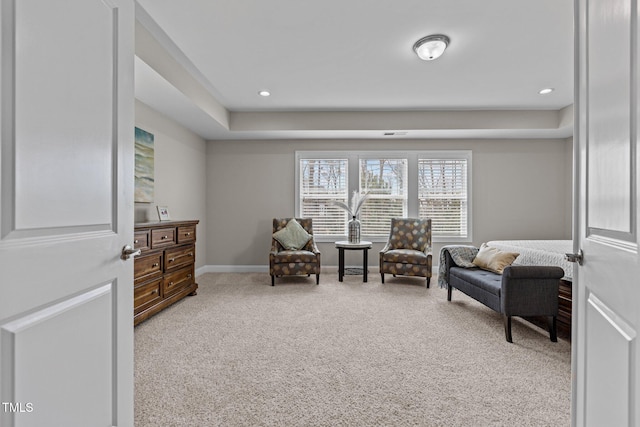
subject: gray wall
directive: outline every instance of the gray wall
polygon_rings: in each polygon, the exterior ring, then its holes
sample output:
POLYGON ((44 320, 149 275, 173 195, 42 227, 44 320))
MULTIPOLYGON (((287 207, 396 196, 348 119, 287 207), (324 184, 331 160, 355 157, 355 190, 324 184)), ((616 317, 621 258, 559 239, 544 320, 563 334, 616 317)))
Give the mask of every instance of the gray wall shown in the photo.
MULTIPOLYGON (((294 215, 294 154, 296 150, 389 150, 468 149, 473 151, 472 168, 472 244, 478 245, 484 241, 502 239, 571 239, 571 185, 572 140, 537 140, 402 140, 244 141, 210 141, 207 145, 207 169, 206 176, 207 212, 210 220, 207 230, 208 242, 207 265, 223 270, 264 269, 268 264, 272 218, 294 215)), ((323 266, 337 266, 337 251, 332 243, 320 243, 323 266)), ((369 264, 375 267, 378 263, 377 253, 384 243, 376 243, 370 253, 369 264)), ((346 263, 354 266, 362 262, 360 252, 347 253, 346 263)), ((434 243, 434 254, 438 254, 441 246, 448 242, 434 243)))
POLYGON ((155 194, 153 203, 135 203, 135 222, 158 221, 156 205, 167 206, 172 220, 200 220, 197 230, 196 268, 204 266, 207 261, 207 244, 206 179, 206 141, 197 135, 139 101, 136 100, 135 111, 135 125, 154 135, 155 161, 155 194))

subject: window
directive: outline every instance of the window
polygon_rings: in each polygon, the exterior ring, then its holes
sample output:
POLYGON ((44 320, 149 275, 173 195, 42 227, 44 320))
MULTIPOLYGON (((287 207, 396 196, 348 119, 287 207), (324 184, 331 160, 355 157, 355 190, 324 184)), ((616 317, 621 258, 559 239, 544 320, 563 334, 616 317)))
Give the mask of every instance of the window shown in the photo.
POLYGON ((361 228, 362 235, 371 236, 388 236, 389 230, 390 218, 407 216, 407 187, 406 183, 407 169, 407 159, 372 158, 360 159, 360 173, 359 190, 361 194, 369 194, 369 198, 362 207, 360 214, 361 228))
POLYGON ((418 184, 419 218, 432 218, 432 235, 467 237, 467 159, 433 159, 419 158, 418 163, 418 184))
POLYGON ((296 215, 313 218, 314 235, 318 241, 335 241, 347 236, 348 213, 330 203, 333 199, 349 204, 354 190, 369 194, 369 198, 362 207, 359 216, 363 238, 377 242, 385 242, 389 234, 390 218, 395 217, 419 217, 432 219, 433 240, 442 242, 471 241, 470 216, 470 200, 471 152, 466 150, 449 150, 451 151, 367 152, 296 152, 296 215))
POLYGON ((300 159, 300 167, 299 216, 313 218, 314 235, 325 235, 336 236, 344 234, 344 230, 346 219, 346 213, 341 209, 329 203, 333 200, 347 202, 348 197, 347 176, 348 168, 347 159, 300 159))

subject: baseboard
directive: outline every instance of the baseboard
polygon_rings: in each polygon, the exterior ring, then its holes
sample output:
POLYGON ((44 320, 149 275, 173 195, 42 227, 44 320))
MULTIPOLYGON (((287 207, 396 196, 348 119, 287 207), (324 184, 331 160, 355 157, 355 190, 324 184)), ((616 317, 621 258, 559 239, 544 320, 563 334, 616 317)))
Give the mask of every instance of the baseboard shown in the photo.
MULTIPOLYGON (((207 265, 196 269, 196 276, 207 273, 269 273, 269 265, 207 265)), ((322 266, 322 272, 328 272, 332 273, 337 272, 338 268, 335 264, 332 266, 322 266)), ((377 266, 369 266, 369 273, 376 273, 379 271, 377 266)), ((361 268, 361 265, 353 265, 351 266, 345 266, 345 268, 361 268)), ((434 275, 438 270, 438 266, 433 266, 432 271, 434 275)))
MULTIPOLYGON (((269 265, 207 265, 196 269, 196 276, 207 273, 269 273, 269 265)), ((322 272, 337 272, 337 266, 322 266, 322 272)))
POLYGON ((196 276, 207 273, 262 273, 260 272, 269 273, 269 265, 207 265, 196 269, 196 276))

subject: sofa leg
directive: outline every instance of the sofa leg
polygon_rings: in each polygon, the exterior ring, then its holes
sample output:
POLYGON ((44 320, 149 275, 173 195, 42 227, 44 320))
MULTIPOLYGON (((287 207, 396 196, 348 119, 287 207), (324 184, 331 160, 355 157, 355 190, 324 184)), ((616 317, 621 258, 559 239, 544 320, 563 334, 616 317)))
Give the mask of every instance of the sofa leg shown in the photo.
POLYGON ((452 286, 448 284, 447 285, 447 301, 451 301, 452 297, 452 286))
POLYGON ((381 279, 383 285, 384 283, 384 273, 381 273, 381 279))
POLYGON ((505 329, 505 333, 506 341, 510 343, 512 343, 511 322, 511 316, 508 316, 503 314, 504 325, 505 329))
POLYGON ((319 285, 319 280, 320 274, 316 274, 316 285, 319 285))
POLYGON ((550 335, 550 340, 553 342, 557 342, 557 317, 555 316, 549 316, 548 319, 548 323, 550 335))
POLYGON ((275 284, 275 276, 273 275, 271 275, 271 286, 274 286, 275 284))
POLYGON ((430 279, 432 278, 428 277, 426 279, 426 287, 429 288, 430 286, 430 279))

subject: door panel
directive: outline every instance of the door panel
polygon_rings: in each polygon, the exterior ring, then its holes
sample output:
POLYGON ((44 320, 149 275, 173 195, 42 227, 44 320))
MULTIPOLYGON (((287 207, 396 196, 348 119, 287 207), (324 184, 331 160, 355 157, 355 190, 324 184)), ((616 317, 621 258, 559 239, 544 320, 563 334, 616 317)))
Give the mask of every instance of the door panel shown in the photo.
POLYGON ((1 426, 129 426, 133 424, 133 262, 120 259, 122 247, 133 242, 133 5, 131 0, 67 0, 63 3, 46 0, 0 0, 0 34, 2 51, 0 73, 0 119, 3 125, 0 146, 0 401, 12 404, 0 408, 1 426))
POLYGON ((45 2, 37 0, 21 0, 15 3, 15 100, 15 171, 30 171, 15 175, 15 226, 17 230, 100 224, 112 224, 114 144, 118 143, 114 134, 115 112, 113 108, 116 82, 113 73, 116 38, 113 8, 98 0, 72 2, 74 13, 54 2, 45 2), (69 158, 79 160, 61 165, 59 161, 61 144, 65 146, 65 153, 69 158), (68 103, 68 107, 60 108, 62 102, 68 103))
POLYGON ((112 282, 21 316, 3 326, 2 333, 7 345, 6 352, 15 356, 7 370, 14 373, 13 389, 15 394, 10 401, 32 403, 34 412, 29 415, 29 422, 24 425, 49 425, 50 419, 63 419, 70 425, 112 425, 113 399, 115 388, 113 373, 113 352, 116 343, 113 331, 113 323, 115 318, 112 282), (58 387, 32 387, 43 378, 58 387), (85 409, 81 411, 69 411, 69 402, 85 409), (96 368, 107 375, 95 375, 96 368), (82 347, 76 344, 82 342, 82 347), (83 322, 78 326, 77 321, 83 322))
POLYGON ((591 35, 589 47, 589 63, 588 94, 587 98, 589 115, 588 129, 589 135, 588 142, 588 224, 589 228, 629 233, 631 221, 631 149, 630 126, 631 114, 630 107, 631 81, 630 50, 630 0, 588 1, 588 30, 591 35))
POLYGON ((638 389, 640 385, 640 353, 638 347, 637 331, 640 326, 640 283, 640 258, 638 250, 638 157, 637 142, 638 120, 638 35, 637 2, 630 0, 576 0, 576 133, 575 137, 577 190, 574 217, 574 241, 576 250, 583 249, 585 262, 577 268, 574 285, 573 376, 573 426, 594 426, 609 425, 638 426, 638 389))
POLYGON ((590 425, 601 426, 607 425, 616 426, 629 426, 629 405, 632 404, 631 387, 629 373, 632 369, 633 356, 632 351, 635 338, 635 333, 631 327, 612 310, 596 297, 592 293, 587 302, 586 323, 586 352, 588 356, 586 360, 586 375, 585 382, 589 391, 586 395, 586 417, 590 425), (603 402, 606 402, 607 410, 603 411, 603 402))

